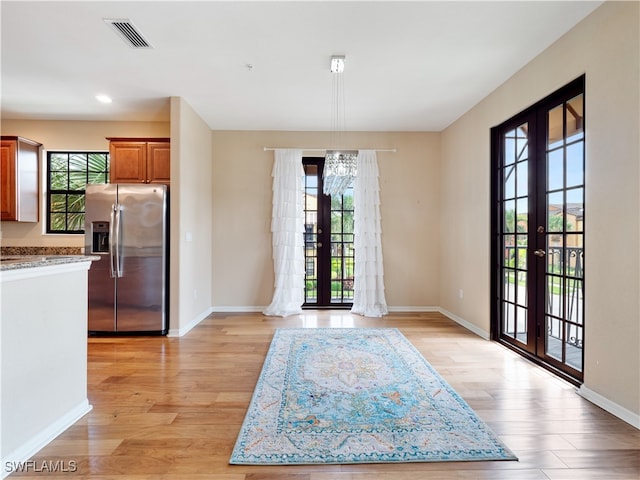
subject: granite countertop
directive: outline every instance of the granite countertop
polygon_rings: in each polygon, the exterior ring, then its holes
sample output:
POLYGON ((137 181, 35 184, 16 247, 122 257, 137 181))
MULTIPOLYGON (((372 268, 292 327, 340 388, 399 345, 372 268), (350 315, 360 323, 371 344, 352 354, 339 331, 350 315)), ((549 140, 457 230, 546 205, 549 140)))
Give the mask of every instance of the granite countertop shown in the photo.
POLYGON ((101 257, 88 255, 2 255, 0 258, 0 271, 12 270, 37 267, 74 263, 98 260, 101 257))

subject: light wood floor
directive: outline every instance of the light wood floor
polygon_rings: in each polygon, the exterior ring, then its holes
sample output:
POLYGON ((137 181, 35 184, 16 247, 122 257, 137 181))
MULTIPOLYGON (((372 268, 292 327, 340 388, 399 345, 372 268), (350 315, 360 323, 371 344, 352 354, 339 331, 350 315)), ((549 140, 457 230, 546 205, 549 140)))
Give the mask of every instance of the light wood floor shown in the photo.
MULTIPOLYGON (((182 338, 90 338, 89 343, 89 398, 94 410, 43 449, 33 460, 37 462, 77 462, 77 473, 59 473, 59 478, 125 479, 300 480, 579 479, 617 479, 632 480, 640 478, 640 432, 578 396, 574 388, 495 343, 485 341, 437 313, 393 314, 381 319, 368 319, 340 311, 310 312, 285 319, 264 317, 259 314, 214 314, 182 338), (275 327, 397 327, 518 456, 519 462, 462 462, 304 466, 231 466, 228 460, 265 357, 275 327)), ((41 479, 54 476, 33 473, 29 475, 15 474, 11 477, 41 479)))

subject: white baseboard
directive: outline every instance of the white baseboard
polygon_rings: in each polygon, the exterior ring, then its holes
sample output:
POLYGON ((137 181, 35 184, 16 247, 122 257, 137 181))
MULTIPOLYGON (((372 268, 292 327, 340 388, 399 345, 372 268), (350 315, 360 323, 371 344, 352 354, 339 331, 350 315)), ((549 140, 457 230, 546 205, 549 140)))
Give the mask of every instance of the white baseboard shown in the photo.
POLYGON ((228 313, 238 312, 239 313, 248 313, 261 312, 265 310, 268 306, 215 306, 211 308, 213 312, 228 313))
MULTIPOLYGON (((228 313, 250 313, 263 312, 268 306, 215 306, 211 308, 213 312, 228 313)), ((439 307, 429 306, 388 306, 389 312, 409 313, 412 312, 440 312, 443 310, 439 307)), ((302 310, 306 312, 310 310, 302 310)))
POLYGON ((197 316, 187 325, 176 329, 170 328, 168 332, 167 336, 172 337, 180 337, 185 335, 213 312, 213 308, 209 306, 209 308, 202 312, 197 316))
POLYGON ((401 313, 408 312, 438 312, 440 311, 439 307, 423 306, 388 306, 388 312, 397 312, 401 313))
POLYGON ((640 415, 629 410, 619 405, 598 393, 590 389, 583 384, 577 391, 579 395, 627 423, 640 430, 640 415))
POLYGON ((12 466, 16 466, 16 470, 20 464, 25 462, 67 429, 91 410, 92 408, 87 399, 85 400, 54 422, 5 457, 1 459, 1 463, 2 469, 0 474, 0 478, 4 478, 12 473, 12 466))
POLYGON ((444 315, 457 323, 467 329, 486 340, 490 340, 490 334, 477 326, 450 312, 442 308, 438 307, 437 311, 438 311, 444 315))

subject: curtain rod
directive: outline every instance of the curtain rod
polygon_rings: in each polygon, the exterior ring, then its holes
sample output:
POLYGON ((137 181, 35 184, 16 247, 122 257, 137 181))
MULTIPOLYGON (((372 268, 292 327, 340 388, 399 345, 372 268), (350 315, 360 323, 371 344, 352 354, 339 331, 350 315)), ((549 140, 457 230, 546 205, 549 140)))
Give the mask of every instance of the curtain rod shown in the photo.
MULTIPOLYGON (((381 148, 373 149, 375 148, 370 149, 362 148, 339 148, 341 149, 333 148, 306 148, 292 147, 304 151, 316 151, 339 150, 373 150, 377 152, 391 152, 395 153, 397 150, 394 148, 381 148)), ((271 151, 276 150, 281 148, 273 147, 264 147, 264 151, 271 151)), ((292 148, 291 146, 287 148, 292 148)))

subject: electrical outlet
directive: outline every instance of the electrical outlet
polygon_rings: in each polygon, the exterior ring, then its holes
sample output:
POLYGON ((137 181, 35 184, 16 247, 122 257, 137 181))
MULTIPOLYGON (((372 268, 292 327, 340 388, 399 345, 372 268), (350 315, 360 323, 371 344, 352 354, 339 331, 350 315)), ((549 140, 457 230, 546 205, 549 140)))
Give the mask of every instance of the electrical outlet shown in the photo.
POLYGON ((459 291, 459 298, 462 299, 464 298, 464 292, 461 288, 459 291))

